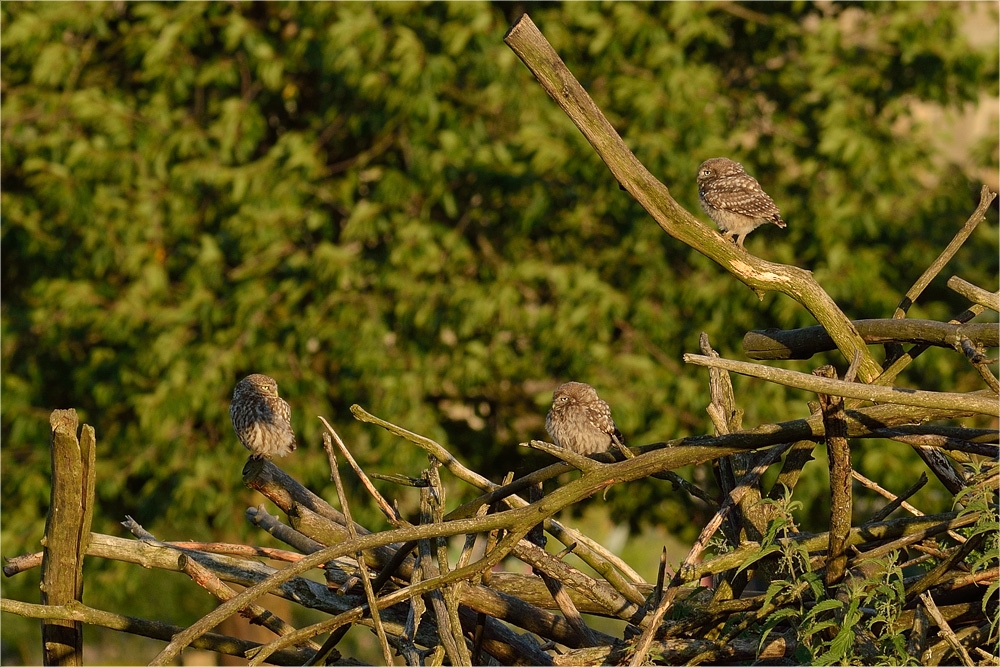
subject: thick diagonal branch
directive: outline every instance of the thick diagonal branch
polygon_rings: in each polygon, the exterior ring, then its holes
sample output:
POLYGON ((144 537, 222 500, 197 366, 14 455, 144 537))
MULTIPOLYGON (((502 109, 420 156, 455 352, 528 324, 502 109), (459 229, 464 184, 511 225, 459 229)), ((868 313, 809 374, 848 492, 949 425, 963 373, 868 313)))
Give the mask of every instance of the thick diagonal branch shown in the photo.
POLYGON ((749 254, 702 224, 672 198, 668 189, 649 172, 628 148, 614 128, 527 15, 523 15, 509 30, 504 41, 527 66, 545 90, 581 131, 618 181, 656 221, 665 232, 713 260, 757 292, 778 291, 798 301, 828 330, 846 359, 852 359, 856 350, 861 350, 862 358, 859 374, 865 382, 871 382, 882 370, 866 348, 863 340, 851 323, 828 294, 817 283, 810 272, 797 267, 764 261, 749 254))

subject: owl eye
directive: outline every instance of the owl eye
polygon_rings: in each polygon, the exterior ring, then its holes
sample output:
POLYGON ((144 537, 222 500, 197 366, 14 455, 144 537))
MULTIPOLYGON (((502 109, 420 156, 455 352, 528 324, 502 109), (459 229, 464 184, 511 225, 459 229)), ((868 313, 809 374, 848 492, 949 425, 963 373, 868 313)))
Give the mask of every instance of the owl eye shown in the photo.
POLYGON ((707 176, 711 175, 712 171, 710 171, 712 170, 707 168, 702 170, 702 174, 703 176, 707 176))

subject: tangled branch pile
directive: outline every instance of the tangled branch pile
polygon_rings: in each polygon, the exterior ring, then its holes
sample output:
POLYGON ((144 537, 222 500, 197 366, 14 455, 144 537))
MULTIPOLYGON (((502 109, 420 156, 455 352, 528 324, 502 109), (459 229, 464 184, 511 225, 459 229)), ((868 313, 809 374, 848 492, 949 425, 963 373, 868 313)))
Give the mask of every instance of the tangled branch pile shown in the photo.
MULTIPOLYGON (((529 664, 731 664, 739 661, 787 659, 860 662, 917 659, 923 664, 995 664, 997 604, 997 431, 923 422, 970 415, 971 410, 894 404, 845 408, 839 397, 821 393, 820 409, 810 418, 741 431, 727 372, 712 369, 712 406, 717 434, 640 447, 616 462, 609 452, 591 460, 543 443, 531 443, 566 460, 500 486, 469 470, 439 444, 353 407, 357 419, 380 426, 428 451, 431 463, 418 480, 395 479, 421 487, 420 524, 411 525, 376 491, 330 425, 325 439, 343 511, 338 511, 268 461, 249 459, 243 481, 282 509, 286 523, 257 507, 246 510, 248 519, 294 549, 287 551, 239 545, 162 543, 129 518, 125 524, 139 541, 91 533, 79 553, 184 572, 226 603, 187 629, 111 614, 79 604, 36 606, 4 599, 3 611, 101 625, 171 641, 152 664, 168 664, 188 645, 251 657, 253 663, 300 664, 338 656, 334 644, 354 622, 376 629, 388 663, 396 650, 412 664, 529 664), (565 508, 615 484, 633 483, 650 476, 678 480, 684 490, 718 506, 718 511, 671 580, 646 583, 626 563, 584 535, 552 518, 565 508), (927 480, 925 476, 898 497, 878 488, 890 501, 854 528, 851 524, 851 480, 873 485, 843 458, 850 439, 889 438, 913 445, 955 496, 956 512, 926 517, 905 503, 927 480), (833 513, 828 534, 812 535, 794 531, 788 504, 799 474, 818 441, 829 446, 833 513), (395 528, 375 534, 353 523, 337 470, 334 441, 395 528), (333 615, 329 620, 297 630, 253 602, 267 592, 333 615), (264 647, 206 632, 235 611, 274 631, 279 638, 264 647), (718 500, 672 474, 674 468, 712 461, 725 494, 718 500), (482 496, 445 514, 446 489, 439 468, 484 492, 482 496), (529 504, 520 494, 576 466, 583 475, 529 504), (627 628, 619 638, 589 628, 582 614, 621 619, 627 628), (538 523, 567 547, 557 556, 539 547, 531 529, 538 523), (508 555, 530 564, 536 574, 522 575, 490 571, 508 555), (760 489, 761 473, 785 457, 769 494, 760 489), (462 535, 466 543, 456 561, 449 556, 446 538, 462 535), (593 569, 586 573, 560 560, 571 549, 593 569), (722 525, 724 537, 711 557, 701 558, 711 536, 722 525), (764 592, 748 593, 753 574, 770 583, 764 592), (321 566, 327 586, 301 575, 321 566), (257 561, 260 557, 290 564, 279 570, 257 561), (904 577, 904 569, 925 563, 922 574, 904 577), (311 638, 331 631, 323 651, 311 638), (716 575, 713 589, 697 585, 707 575, 716 575), (902 506, 914 516, 887 519, 902 506), (224 581, 251 587, 237 595, 224 581)), ((37 555, 9 562, 7 576, 38 564, 37 555)), ((54 446, 77 425, 54 417, 54 446)), ((722 365, 703 337, 703 362, 722 365)), ((61 571, 52 566, 44 577, 48 585, 61 571)))
POLYGON ((2 600, 5 612, 43 618, 46 660, 80 664, 82 622, 162 639, 169 644, 150 664, 168 664, 188 645, 248 657, 254 665, 344 662, 335 645, 355 623, 374 629, 388 664, 400 653, 408 664, 732 664, 737 662, 995 664, 998 623, 998 384, 984 350, 997 347, 997 326, 968 323, 987 308, 998 311, 998 296, 954 278, 948 283, 974 303, 949 323, 906 320, 906 309, 968 238, 995 195, 984 188, 980 208, 906 296, 894 319, 851 322, 806 271, 753 258, 690 218, 637 162, 531 23, 523 18, 510 31, 506 40, 582 130, 618 178, 669 234, 700 249, 756 291, 777 290, 795 298, 813 313, 822 326, 795 331, 751 331, 743 341, 749 358, 799 359, 836 347, 852 362, 842 380, 828 365, 808 375, 756 364, 720 359, 703 336, 700 355, 685 355, 686 362, 710 367, 713 433, 584 458, 546 443, 528 442, 563 461, 500 485, 467 468, 439 443, 353 407, 354 416, 427 450, 431 462, 417 480, 394 474, 389 479, 421 489, 420 521, 412 525, 374 487, 329 423, 324 437, 341 509, 337 510, 269 461, 250 459, 243 481, 275 504, 285 517, 271 516, 261 506, 247 509, 247 519, 292 549, 160 541, 129 518, 125 524, 137 540, 92 533, 94 438, 87 426, 79 440, 74 411, 53 412, 53 499, 42 553, 12 559, 4 569, 7 576, 42 565, 43 605, 2 600), (662 478, 717 509, 686 558, 672 574, 663 560, 658 582, 645 582, 627 562, 556 517, 565 509, 612 486, 662 478), (81 605, 83 555, 183 572, 224 602, 188 629, 119 615, 81 605), (955 512, 926 516, 906 501, 928 481, 925 475, 898 495, 881 488, 850 465, 850 443, 878 437, 910 444, 954 499, 955 512), (819 397, 809 418, 744 429, 728 372, 737 372, 812 391, 819 397), (987 387, 963 394, 893 388, 894 380, 912 360, 930 346, 952 347, 976 368, 987 387), (795 484, 819 442, 828 447, 831 502, 830 530, 821 534, 799 533, 792 519, 795 484), (347 460, 393 527, 374 533, 353 521, 336 462, 347 460), (297 629, 256 603, 267 592, 332 616, 321 623, 297 629), (262 646, 208 632, 236 612, 275 632, 276 640, 262 646), (441 469, 482 492, 478 498, 449 511, 441 469), (676 468, 711 463, 721 494, 715 495, 676 475, 676 468), (851 497, 854 481, 885 496, 886 504, 869 516, 858 516, 851 497), (618 618, 624 629, 618 637, 591 628, 589 617, 618 618), (532 575, 492 571, 509 556, 532 566, 532 575), (542 495, 543 482, 575 469, 579 477, 542 495), (975 428, 958 420, 988 415, 994 428, 975 428), (866 347, 886 344, 887 362, 878 365, 866 347), (566 548, 551 554, 539 526, 566 548), (780 464, 774 485, 762 488, 762 474, 780 464), (571 551, 588 566, 580 570, 562 560, 571 551), (449 552, 450 537, 465 539, 459 554, 449 552), (320 567, 325 585, 303 575, 320 567), (330 632, 322 647, 313 638, 330 632), (226 581, 248 588, 238 593, 226 581))

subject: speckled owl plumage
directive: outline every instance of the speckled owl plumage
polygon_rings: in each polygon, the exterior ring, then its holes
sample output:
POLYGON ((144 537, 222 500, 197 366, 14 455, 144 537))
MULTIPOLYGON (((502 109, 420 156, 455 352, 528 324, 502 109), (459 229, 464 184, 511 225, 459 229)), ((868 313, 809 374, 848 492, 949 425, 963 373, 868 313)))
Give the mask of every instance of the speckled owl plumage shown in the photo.
POLYGON ((265 374, 250 374, 236 385, 230 410, 230 415, 234 429, 241 443, 257 458, 270 458, 274 456, 285 456, 296 448, 295 435, 290 423, 290 408, 287 402, 278 396, 277 382, 265 374))

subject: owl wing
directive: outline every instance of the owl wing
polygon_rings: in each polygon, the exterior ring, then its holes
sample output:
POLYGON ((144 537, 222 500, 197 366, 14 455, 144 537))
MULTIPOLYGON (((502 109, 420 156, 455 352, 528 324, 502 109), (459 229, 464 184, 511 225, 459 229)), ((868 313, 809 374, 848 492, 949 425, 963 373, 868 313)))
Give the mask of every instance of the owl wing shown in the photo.
POLYGON ((703 196, 709 203, 717 208, 760 219, 771 220, 777 223, 781 222, 780 212, 772 199, 760 186, 756 179, 748 175, 719 179, 703 192, 703 196))

